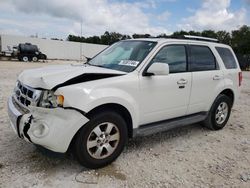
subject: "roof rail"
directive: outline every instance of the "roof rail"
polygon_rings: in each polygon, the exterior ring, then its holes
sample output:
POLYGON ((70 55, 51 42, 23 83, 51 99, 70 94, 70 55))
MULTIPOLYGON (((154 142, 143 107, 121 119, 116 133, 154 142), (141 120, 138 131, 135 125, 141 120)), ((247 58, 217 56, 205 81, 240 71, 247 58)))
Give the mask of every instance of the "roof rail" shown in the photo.
POLYGON ((185 35, 184 34, 184 38, 189 39, 205 41, 215 42, 219 42, 219 40, 214 38, 203 37, 199 36, 185 35))

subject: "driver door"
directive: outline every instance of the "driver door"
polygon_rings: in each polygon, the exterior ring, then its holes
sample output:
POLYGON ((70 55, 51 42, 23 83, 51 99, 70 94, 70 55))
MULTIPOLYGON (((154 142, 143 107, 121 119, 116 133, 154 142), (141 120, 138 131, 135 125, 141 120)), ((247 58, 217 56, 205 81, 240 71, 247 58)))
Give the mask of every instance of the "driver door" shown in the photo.
POLYGON ((191 89, 191 73, 187 71, 187 57, 186 46, 177 44, 172 46, 172 44, 163 47, 159 50, 149 64, 158 63, 166 63, 169 65, 169 69, 170 73, 167 75, 162 75, 144 76, 140 75, 140 113, 140 125, 146 124, 159 121, 170 119, 186 115, 187 109, 189 104, 189 100, 191 89))

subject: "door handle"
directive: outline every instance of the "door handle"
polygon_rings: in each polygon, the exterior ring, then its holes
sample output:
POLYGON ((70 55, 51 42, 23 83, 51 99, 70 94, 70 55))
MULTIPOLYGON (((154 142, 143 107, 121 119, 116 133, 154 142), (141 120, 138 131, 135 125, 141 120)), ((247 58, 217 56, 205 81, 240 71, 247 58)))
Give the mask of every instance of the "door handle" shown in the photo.
POLYGON ((188 83, 189 82, 185 79, 181 79, 178 81, 177 82, 178 85, 183 85, 188 83))
POLYGON ((217 75, 216 74, 213 78, 213 80, 220 80, 221 78, 221 76, 217 75))

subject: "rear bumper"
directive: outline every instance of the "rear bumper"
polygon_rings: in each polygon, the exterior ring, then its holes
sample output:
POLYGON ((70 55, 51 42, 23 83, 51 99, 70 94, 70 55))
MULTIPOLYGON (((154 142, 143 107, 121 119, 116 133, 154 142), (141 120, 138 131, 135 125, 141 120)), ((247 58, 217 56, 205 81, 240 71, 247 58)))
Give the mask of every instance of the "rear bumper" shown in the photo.
POLYGON ((52 109, 43 108, 37 107, 30 107, 29 111, 22 109, 15 101, 11 96, 8 101, 8 112, 11 126, 17 135, 27 141, 44 147, 55 152, 63 153, 67 151, 69 145, 72 139, 78 130, 85 124, 90 120, 84 116, 79 112, 73 109, 56 108, 52 109))

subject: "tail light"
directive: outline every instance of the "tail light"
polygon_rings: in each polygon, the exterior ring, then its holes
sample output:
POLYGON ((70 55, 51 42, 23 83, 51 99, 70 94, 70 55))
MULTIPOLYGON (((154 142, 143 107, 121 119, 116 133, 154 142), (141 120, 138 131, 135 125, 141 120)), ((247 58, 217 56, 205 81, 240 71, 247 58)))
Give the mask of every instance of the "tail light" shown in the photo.
POLYGON ((243 85, 242 84, 242 78, 243 80, 242 72, 240 72, 238 73, 239 81, 239 86, 243 85))

